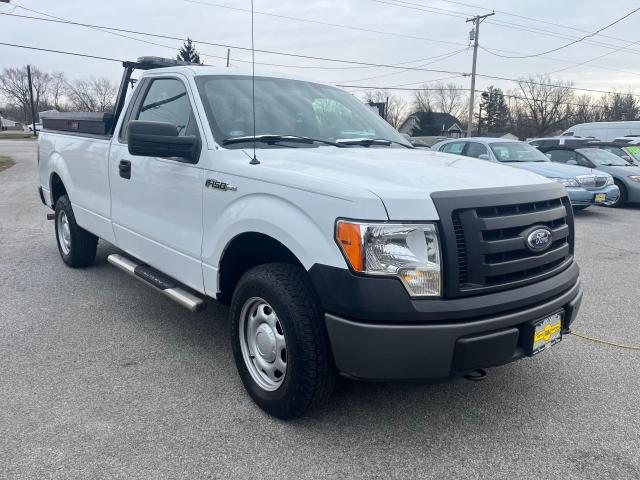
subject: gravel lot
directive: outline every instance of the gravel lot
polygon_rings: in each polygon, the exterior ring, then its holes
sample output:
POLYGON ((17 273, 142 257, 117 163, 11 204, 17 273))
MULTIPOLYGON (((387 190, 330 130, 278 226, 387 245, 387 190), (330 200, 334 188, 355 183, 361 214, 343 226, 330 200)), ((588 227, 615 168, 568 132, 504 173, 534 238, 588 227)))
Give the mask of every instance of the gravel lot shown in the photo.
MULTIPOLYGON (((1 140, 0 155, 11 155, 18 163, 0 174, 0 397, 0 478, 338 478, 487 478, 640 479, 640 352, 618 349, 569 336, 560 345, 539 356, 492 370, 484 382, 455 381, 436 385, 368 384, 342 380, 329 406, 310 417, 289 423, 272 419, 252 404, 236 374, 229 343, 225 308, 211 302, 204 313, 192 314, 108 264, 105 257, 115 249, 101 241, 95 266, 84 270, 66 269, 58 255, 51 222, 45 220, 46 209, 37 198, 35 143, 1 140)), ((577 249, 585 296, 574 331, 628 344, 640 344, 640 254, 640 208, 610 209, 592 208, 577 215, 577 249)))

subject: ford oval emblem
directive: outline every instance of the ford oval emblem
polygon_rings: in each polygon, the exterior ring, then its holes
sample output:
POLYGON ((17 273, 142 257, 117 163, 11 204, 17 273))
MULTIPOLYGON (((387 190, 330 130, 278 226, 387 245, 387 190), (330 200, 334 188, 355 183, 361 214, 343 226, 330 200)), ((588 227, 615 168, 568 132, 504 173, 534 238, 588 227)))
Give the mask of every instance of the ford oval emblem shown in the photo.
POLYGON ((527 246, 531 251, 536 252, 540 252, 545 250, 551 245, 552 241, 552 232, 547 228, 542 227, 534 230, 527 236, 526 241, 527 246))

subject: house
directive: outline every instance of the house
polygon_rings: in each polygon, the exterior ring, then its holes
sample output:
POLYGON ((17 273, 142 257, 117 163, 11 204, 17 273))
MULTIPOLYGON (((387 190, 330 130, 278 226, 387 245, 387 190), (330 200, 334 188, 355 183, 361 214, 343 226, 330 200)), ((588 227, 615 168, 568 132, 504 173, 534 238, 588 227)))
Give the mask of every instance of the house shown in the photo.
POLYGON ((512 140, 519 140, 519 138, 515 135, 511 133, 507 132, 484 132, 479 135, 480 137, 491 138, 502 138, 512 140))
POLYGON ((22 123, 11 119, 6 117, 0 116, 0 130, 20 130, 22 127, 22 123))
MULTIPOLYGON (((432 112, 433 120, 433 125, 440 129, 439 136, 442 136, 452 138, 461 138, 463 131, 460 122, 456 117, 448 113, 432 112)), ((405 133, 411 135, 411 133, 417 125, 419 112, 414 112, 406 118, 399 129, 400 133, 405 133)))

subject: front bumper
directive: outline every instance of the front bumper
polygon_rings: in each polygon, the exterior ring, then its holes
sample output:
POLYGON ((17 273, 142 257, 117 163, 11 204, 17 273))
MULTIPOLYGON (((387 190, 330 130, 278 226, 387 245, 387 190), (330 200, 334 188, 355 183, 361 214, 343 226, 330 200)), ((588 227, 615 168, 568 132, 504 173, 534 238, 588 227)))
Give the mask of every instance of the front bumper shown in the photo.
POLYGON ((336 365, 339 371, 346 376, 366 380, 415 380, 444 378, 464 374, 479 368, 486 368, 512 362, 526 355, 529 338, 523 334, 530 322, 541 319, 560 310, 564 310, 563 329, 568 328, 576 318, 582 297, 580 286, 578 281, 571 289, 545 303, 507 314, 459 322, 410 325, 361 323, 330 314, 324 315, 336 365))
POLYGON ((596 189, 587 189, 580 187, 567 187, 566 189, 572 205, 609 205, 615 203, 620 194, 619 188, 615 185, 611 185, 596 189), (596 202, 595 199, 596 194, 602 194, 602 193, 606 194, 606 200, 603 202, 596 202))
POLYGON ((524 334, 530 323, 564 310, 563 329, 568 328, 576 318, 582 297, 577 265, 573 263, 569 268, 548 279, 519 288, 488 294, 447 300, 443 299, 411 300, 398 280, 399 291, 394 289, 395 279, 380 279, 357 277, 347 272, 343 275, 326 267, 310 271, 311 277, 326 312, 325 320, 336 366, 344 376, 366 380, 421 380, 445 378, 463 374, 478 368, 485 368, 515 361, 527 354, 530 338, 524 334))

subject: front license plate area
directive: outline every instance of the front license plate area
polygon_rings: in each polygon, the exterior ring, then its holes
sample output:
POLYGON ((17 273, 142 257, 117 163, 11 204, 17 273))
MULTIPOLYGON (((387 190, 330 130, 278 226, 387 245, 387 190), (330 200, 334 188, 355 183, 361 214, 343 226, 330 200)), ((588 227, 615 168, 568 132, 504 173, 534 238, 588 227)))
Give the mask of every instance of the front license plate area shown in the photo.
POLYGON ((530 354, 535 355, 545 350, 558 343, 562 340, 562 324, 563 312, 558 312, 541 320, 533 322, 530 329, 531 337, 531 347, 530 354))
POLYGON ((599 194, 595 194, 594 202, 605 202, 607 197, 606 193, 597 193, 599 194))

